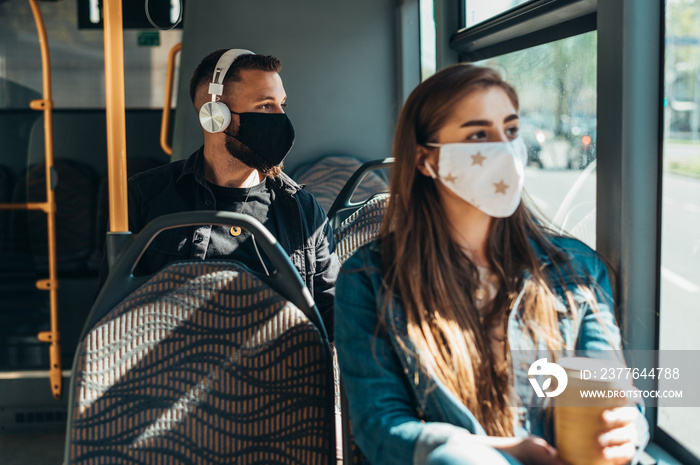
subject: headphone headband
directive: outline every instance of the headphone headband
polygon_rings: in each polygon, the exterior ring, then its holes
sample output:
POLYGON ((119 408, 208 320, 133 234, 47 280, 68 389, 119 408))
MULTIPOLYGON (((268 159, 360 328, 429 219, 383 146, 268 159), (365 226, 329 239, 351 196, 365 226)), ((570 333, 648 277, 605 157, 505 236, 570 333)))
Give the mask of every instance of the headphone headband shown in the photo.
POLYGON ((212 82, 210 83, 208 92, 212 97, 212 101, 216 101, 217 96, 223 95, 223 82, 228 71, 231 66, 236 59, 241 56, 250 54, 254 55, 254 53, 248 50, 242 49, 230 49, 223 54, 217 62, 212 78, 212 82))
POLYGON ((204 130, 211 133, 223 132, 229 124, 231 117, 231 113, 227 106, 222 102, 218 101, 223 92, 223 84, 226 74, 233 63, 241 55, 255 54, 249 50, 239 49, 232 49, 225 52, 217 62, 209 88, 208 92, 212 97, 211 102, 204 103, 199 112, 199 117, 200 123, 204 130))

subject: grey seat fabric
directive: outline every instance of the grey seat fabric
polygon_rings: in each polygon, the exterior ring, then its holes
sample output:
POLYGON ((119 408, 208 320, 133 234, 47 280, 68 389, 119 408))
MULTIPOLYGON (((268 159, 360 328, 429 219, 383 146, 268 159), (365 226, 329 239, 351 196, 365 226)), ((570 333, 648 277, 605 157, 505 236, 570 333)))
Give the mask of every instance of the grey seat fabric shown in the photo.
MULTIPOLYGON (((362 166, 362 162, 354 157, 344 156, 328 156, 317 162, 302 168, 293 173, 293 177, 297 183, 306 185, 305 189, 312 193, 327 214, 335 199, 345 184, 355 171, 362 166)), ((388 184, 382 175, 376 172, 368 173, 368 174, 356 191, 352 201, 357 202, 365 201, 377 192, 383 192, 388 190, 388 184)))
POLYGON ((69 406, 69 423, 65 464, 95 464, 99 463, 160 464, 326 464, 335 463, 332 360, 317 328, 299 309, 238 263, 222 261, 195 261, 170 264, 129 295, 84 334, 75 359, 69 406))

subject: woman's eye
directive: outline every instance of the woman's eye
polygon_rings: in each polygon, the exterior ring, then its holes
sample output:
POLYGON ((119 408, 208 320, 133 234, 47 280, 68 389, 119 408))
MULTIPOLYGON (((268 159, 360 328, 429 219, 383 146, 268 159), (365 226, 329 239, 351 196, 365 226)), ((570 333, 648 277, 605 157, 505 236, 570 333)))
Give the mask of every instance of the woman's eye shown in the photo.
POLYGON ((467 138, 468 141, 477 141, 481 140, 486 139, 487 135, 485 131, 479 131, 469 135, 467 138))
POLYGON ((513 139, 517 137, 518 135, 518 127, 511 127, 513 128, 508 128, 506 131, 507 135, 513 139))
POLYGON ((281 104, 281 108, 286 109, 288 105, 286 102, 281 104))

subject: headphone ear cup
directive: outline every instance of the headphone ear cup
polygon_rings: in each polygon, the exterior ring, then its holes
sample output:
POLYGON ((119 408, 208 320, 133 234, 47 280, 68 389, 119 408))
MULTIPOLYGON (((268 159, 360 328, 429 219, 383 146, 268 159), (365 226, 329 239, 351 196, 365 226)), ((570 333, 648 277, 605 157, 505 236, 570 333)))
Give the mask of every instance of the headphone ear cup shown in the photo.
POLYGON ((214 133, 222 132, 229 126, 231 119, 231 113, 227 106, 222 102, 219 101, 215 102, 208 102, 203 105, 200 110, 199 115, 200 124, 207 132, 214 133))

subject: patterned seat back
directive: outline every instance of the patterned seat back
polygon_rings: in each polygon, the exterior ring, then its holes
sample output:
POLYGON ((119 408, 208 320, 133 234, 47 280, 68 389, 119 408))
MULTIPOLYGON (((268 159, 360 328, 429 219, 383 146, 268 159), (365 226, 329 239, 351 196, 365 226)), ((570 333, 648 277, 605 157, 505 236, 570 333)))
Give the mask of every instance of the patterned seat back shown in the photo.
POLYGON ((371 198, 361 207, 341 223, 341 224, 334 232, 336 243, 336 252, 340 262, 342 263, 350 257, 358 248, 374 239, 379 232, 389 201, 389 194, 377 194, 371 198))
POLYGON ((332 361, 327 343, 305 314, 239 263, 220 261, 175 262, 152 277, 111 310, 81 338, 74 365, 69 406, 69 424, 65 464, 127 463, 132 464, 335 464, 332 361))
MULTIPOLYGON (((354 157, 344 156, 328 156, 309 166, 304 167, 294 173, 294 178, 298 184, 306 184, 306 188, 315 198, 327 214, 331 206, 343 187, 353 174, 362 166, 362 162, 354 157)), ((354 193, 353 200, 359 202, 366 200, 376 193, 388 190, 388 184, 384 177, 377 173, 370 173, 354 193)))

